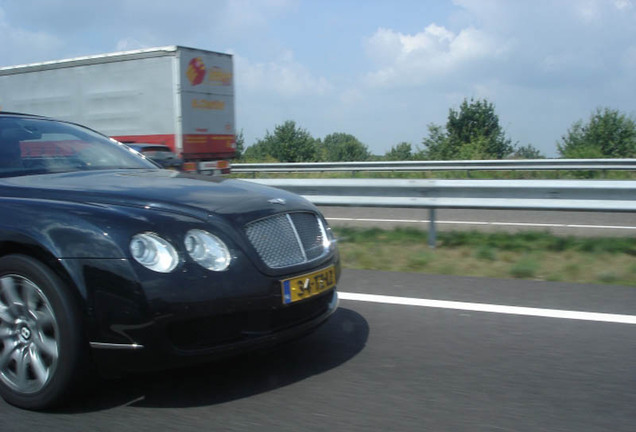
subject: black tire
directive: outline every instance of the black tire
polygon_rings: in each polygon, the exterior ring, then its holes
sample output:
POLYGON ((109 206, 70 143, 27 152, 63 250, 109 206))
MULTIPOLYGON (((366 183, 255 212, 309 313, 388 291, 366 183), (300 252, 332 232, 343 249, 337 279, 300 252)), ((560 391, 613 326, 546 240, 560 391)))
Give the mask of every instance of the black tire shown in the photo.
POLYGON ((36 410, 55 407, 62 403, 72 394, 86 369, 87 360, 87 345, 82 336, 80 316, 76 302, 66 284, 48 267, 36 259, 23 255, 8 255, 0 259, 0 395, 9 403, 22 408, 36 410))

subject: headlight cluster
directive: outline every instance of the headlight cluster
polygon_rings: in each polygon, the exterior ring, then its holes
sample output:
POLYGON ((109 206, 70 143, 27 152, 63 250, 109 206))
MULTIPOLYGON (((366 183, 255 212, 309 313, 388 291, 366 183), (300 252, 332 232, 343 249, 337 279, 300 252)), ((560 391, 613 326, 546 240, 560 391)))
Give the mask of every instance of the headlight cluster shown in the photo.
MULTIPOLYGON (((151 270, 163 273, 169 273, 175 269, 179 260, 177 251, 170 243, 153 233, 146 232, 133 236, 130 243, 130 250, 133 257, 136 261, 151 270)), ((229 267, 231 260, 231 255, 225 243, 217 237, 203 230, 194 229, 187 232, 184 238, 185 248, 190 257, 201 266, 212 271, 223 271, 229 267)))
POLYGON ((186 234, 185 241, 185 246, 188 253, 192 259, 205 268, 214 271, 223 271, 229 266, 231 259, 230 253, 226 245, 217 237, 205 231, 195 229, 190 231, 186 234))
POLYGON ((130 245, 130 250, 133 257, 139 263, 152 270, 163 273, 171 272, 178 265, 178 255, 174 247, 169 243, 157 235, 150 233, 144 233, 133 236, 130 245))

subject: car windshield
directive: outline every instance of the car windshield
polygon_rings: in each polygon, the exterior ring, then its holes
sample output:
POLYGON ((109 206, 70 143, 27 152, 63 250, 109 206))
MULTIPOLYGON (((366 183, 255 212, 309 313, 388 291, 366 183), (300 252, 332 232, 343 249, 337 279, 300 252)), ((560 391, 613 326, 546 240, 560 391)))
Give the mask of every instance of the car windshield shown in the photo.
POLYGON ((0 177, 6 177, 87 170, 124 169, 158 169, 155 165, 145 160, 125 146, 89 129, 68 123, 47 119, 8 116, 0 118, 0 177))

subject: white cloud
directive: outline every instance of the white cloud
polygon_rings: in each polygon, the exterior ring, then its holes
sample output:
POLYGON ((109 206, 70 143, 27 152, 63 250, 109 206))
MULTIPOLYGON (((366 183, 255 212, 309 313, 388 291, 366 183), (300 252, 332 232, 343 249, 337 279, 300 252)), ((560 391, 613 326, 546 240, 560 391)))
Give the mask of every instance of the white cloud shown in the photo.
POLYGON ((586 23, 592 23, 598 20, 601 12, 601 7, 595 0, 589 0, 580 2, 576 7, 575 11, 581 20, 586 23))
POLYGON ((267 62, 252 62, 246 58, 234 55, 237 78, 238 93, 243 90, 247 93, 257 94, 270 93, 278 97, 290 98, 308 96, 324 95, 333 89, 327 78, 314 76, 308 68, 295 61, 292 52, 286 52, 276 60, 267 62))
POLYGON ((357 88, 349 88, 344 90, 340 96, 339 100, 345 107, 349 107, 356 104, 364 101, 364 93, 361 89, 357 88))
POLYGON ((433 79, 444 77, 454 73, 460 72, 475 62, 490 61, 504 55, 508 48, 507 44, 499 42, 486 32, 470 27, 455 33, 442 26, 431 24, 425 28, 423 32, 411 35, 384 28, 380 29, 367 40, 366 49, 368 56, 378 64, 380 68, 367 75, 367 82, 373 86, 407 86, 424 84, 433 79))
POLYGON ((621 13, 627 12, 633 8, 632 0, 614 0, 611 2, 604 0, 585 0, 587 1, 574 2, 573 9, 576 15, 586 24, 598 24, 602 25, 606 23, 607 18, 617 11, 621 13))
POLYGON ((615 0, 614 2, 614 6, 620 11, 629 10, 633 7, 633 3, 629 0, 615 0))

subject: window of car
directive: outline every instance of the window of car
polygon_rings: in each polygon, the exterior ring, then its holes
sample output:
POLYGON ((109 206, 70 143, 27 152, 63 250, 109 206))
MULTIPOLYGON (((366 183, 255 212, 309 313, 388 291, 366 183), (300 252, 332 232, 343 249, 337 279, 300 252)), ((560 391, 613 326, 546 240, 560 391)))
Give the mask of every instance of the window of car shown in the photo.
POLYGON ((168 149, 154 147, 146 149, 142 149, 141 152, 148 157, 155 160, 166 160, 173 159, 177 158, 177 155, 168 149))
POLYGON ((155 165, 145 160, 125 146, 89 129, 69 123, 46 119, 30 118, 8 116, 0 118, 0 177, 88 170, 119 169, 156 169, 155 165))

